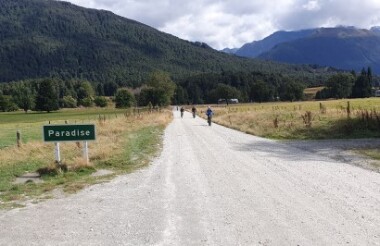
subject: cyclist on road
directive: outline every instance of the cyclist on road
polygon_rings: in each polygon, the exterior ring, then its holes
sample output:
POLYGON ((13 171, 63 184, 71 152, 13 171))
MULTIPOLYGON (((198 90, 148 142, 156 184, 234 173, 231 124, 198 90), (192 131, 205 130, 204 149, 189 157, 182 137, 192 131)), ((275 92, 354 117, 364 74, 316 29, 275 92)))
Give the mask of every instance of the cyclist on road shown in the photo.
POLYGON ((207 121, 209 125, 210 127, 211 125, 211 120, 214 113, 212 110, 210 106, 208 106, 208 108, 206 112, 207 117, 207 121))

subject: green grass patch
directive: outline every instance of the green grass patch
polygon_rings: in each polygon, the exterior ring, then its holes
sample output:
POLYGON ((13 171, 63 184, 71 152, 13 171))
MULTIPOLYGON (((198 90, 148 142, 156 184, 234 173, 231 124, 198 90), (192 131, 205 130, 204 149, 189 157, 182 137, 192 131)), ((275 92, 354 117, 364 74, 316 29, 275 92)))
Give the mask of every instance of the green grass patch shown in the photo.
POLYGON ((66 184, 75 181, 79 175, 77 174, 79 170, 74 172, 70 172, 51 175, 42 175, 41 179, 45 182, 41 183, 28 182, 24 184, 15 184, 14 182, 16 178, 21 176, 27 173, 37 172, 37 170, 46 166, 47 164, 46 162, 39 160, 26 160, 25 162, 17 163, 10 165, 4 165, 0 166, 0 200, 7 202, 21 200, 24 198, 33 197, 39 196, 44 193, 52 190, 58 186, 56 185, 66 184))
POLYGON ((16 144, 16 135, 17 131, 21 131, 21 140, 23 144, 36 140, 43 140, 42 129, 43 125, 52 124, 78 124, 96 122, 99 118, 99 116, 104 117, 107 119, 111 119, 119 117, 124 117, 124 114, 131 111, 131 109, 127 110, 125 109, 95 108, 83 109, 77 108, 79 109, 64 109, 50 113, 40 112, 33 112, 25 113, 21 111, 13 112, 4 112, 0 113, 0 126, 2 130, 0 132, 0 148, 11 146, 16 144))
POLYGON ((1 195, 4 195, 4 192, 8 191, 13 189, 12 181, 17 177, 30 172, 35 172, 36 170, 44 165, 44 163, 38 161, 30 160, 26 160, 26 161, 19 163, 13 163, 10 165, 4 165, 0 166, 0 189, 1 195))
POLYGON ((75 109, 62 109, 58 111, 54 111, 49 113, 43 112, 34 112, 24 113, 23 111, 9 112, 0 112, 0 124, 5 124, 9 123, 13 124, 22 123, 28 123, 43 122, 47 123, 50 121, 61 121, 63 124, 67 119, 68 121, 72 120, 75 121, 70 123, 78 122, 77 123, 99 119, 98 118, 99 115, 110 117, 115 117, 123 115, 127 111, 126 109, 104 108, 77 108, 75 109))
POLYGON ((380 148, 374 148, 376 149, 371 149, 359 150, 358 152, 369 157, 373 159, 378 160, 380 161, 380 148))
POLYGON ((13 124, 7 123, 9 124, 0 124, 1 129, 0 134, 0 148, 8 147, 9 146, 16 145, 17 143, 17 139, 16 135, 18 130, 21 134, 21 143, 25 144, 31 141, 38 140, 42 140, 42 129, 43 123, 21 123, 13 124))
POLYGON ((116 155, 111 158, 107 160, 103 160, 98 162, 97 167, 102 168, 111 169, 118 172, 130 172, 146 165, 147 165, 150 159, 160 146, 161 138, 164 128, 164 126, 157 126, 155 127, 151 126, 140 129, 136 132, 130 133, 125 134, 125 141, 123 145, 123 150, 120 154, 116 155))

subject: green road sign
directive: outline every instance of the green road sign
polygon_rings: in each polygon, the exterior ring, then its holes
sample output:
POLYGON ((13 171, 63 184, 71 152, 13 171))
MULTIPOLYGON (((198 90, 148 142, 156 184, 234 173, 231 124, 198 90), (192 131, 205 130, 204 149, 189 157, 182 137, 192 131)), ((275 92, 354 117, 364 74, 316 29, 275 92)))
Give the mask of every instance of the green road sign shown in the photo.
POLYGON ((95 125, 91 124, 87 125, 44 125, 43 128, 44 141, 47 142, 74 141, 82 141, 95 140, 95 125))

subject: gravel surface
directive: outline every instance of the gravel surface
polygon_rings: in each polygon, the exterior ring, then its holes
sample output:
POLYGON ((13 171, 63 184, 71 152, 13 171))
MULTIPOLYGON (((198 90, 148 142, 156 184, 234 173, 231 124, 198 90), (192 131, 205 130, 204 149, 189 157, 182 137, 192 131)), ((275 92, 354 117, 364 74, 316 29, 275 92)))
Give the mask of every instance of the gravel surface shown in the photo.
POLYGON ((131 174, 119 177, 108 183, 95 185, 69 197, 51 200, 24 208, 0 212, 0 245, 380 245, 380 174, 306 149, 286 143, 258 138, 213 124, 210 128, 202 118, 193 119, 187 112, 182 120, 176 110, 174 120, 165 131, 164 146, 161 154, 149 167, 131 174))
POLYGON ((359 155, 357 151, 363 149, 380 148, 380 139, 347 139, 345 140, 313 140, 291 141, 284 141, 283 143, 287 145, 320 155, 329 157, 329 158, 349 164, 359 166, 366 169, 378 172, 380 173, 380 161, 372 159, 363 155, 359 155))

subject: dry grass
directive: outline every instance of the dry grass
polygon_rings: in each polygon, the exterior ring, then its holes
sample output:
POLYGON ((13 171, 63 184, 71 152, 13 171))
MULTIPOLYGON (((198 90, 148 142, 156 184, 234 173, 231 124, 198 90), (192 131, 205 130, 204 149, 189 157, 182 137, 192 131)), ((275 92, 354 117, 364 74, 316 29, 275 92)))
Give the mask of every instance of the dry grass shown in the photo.
POLYGON ((148 126, 152 126, 167 125, 171 120, 172 115, 169 111, 164 113, 146 113, 139 116, 131 116, 115 119, 111 122, 107 122, 99 121, 97 125, 97 140, 93 143, 90 156, 90 160, 96 160, 107 159, 111 155, 120 154, 123 150, 119 147, 123 144, 129 140, 124 137, 126 132, 132 132, 144 127, 148 126))
MULTIPOLYGON (((340 100, 317 102, 301 102, 287 103, 283 102, 255 104, 244 104, 225 106, 213 106, 214 113, 214 121, 220 124, 245 132, 259 136, 282 139, 313 139, 330 138, 361 137, 369 137, 379 135, 380 129, 380 123, 377 118, 380 116, 380 98, 372 98, 368 99, 340 100)), ((205 111, 205 108, 200 107, 198 111, 205 111)))
MULTIPOLYGON (((171 119, 171 114, 167 112, 163 113, 146 113, 134 116, 127 116, 109 119, 109 118, 104 121, 97 120, 87 123, 95 123, 97 132, 96 141, 89 142, 89 154, 90 164, 87 164, 82 157, 82 153, 83 143, 79 142, 62 142, 60 145, 62 162, 66 164, 71 169, 76 169, 85 166, 92 165, 91 161, 102 160, 122 152, 121 144, 126 140, 125 136, 126 132, 131 132, 143 127, 148 126, 166 125, 171 119)), ((20 148, 13 146, 1 149, 0 150, 0 166, 9 165, 15 165, 18 163, 30 160, 37 160, 44 163, 48 166, 54 163, 54 145, 50 143, 46 143, 39 141, 32 141, 25 144, 22 144, 20 148)))
MULTIPOLYGON (((54 159, 54 143, 43 143, 41 137, 35 136, 40 141, 29 141, 18 148, 15 144, 11 146, 0 149, 0 208, 7 208, 16 207, 33 197, 37 199, 49 196, 48 193, 59 187, 63 191, 71 193, 75 192, 90 184, 101 182, 110 179, 112 175, 104 177, 92 177, 91 174, 98 168, 112 169, 114 175, 132 171, 148 164, 152 156, 159 148, 160 135, 163 129, 172 119, 171 111, 135 113, 131 110, 128 114, 122 114, 104 117, 97 117, 81 123, 92 123, 96 124, 97 140, 89 142, 89 163, 82 156, 83 142, 60 142, 61 160, 60 169, 54 159), (42 177, 43 183, 30 185, 13 183, 16 177, 31 172, 38 172, 42 177)), ((34 132, 42 131, 42 122, 30 124, 38 128, 30 127, 34 132)))
POLYGON ((304 94, 305 100, 311 100, 315 99, 315 97, 317 93, 318 92, 325 88, 326 87, 314 87, 310 88, 307 88, 304 90, 304 94))
POLYGON ((54 162, 54 155, 52 155, 53 151, 53 147, 48 145, 41 142, 29 142, 31 143, 21 145, 21 147, 13 146, 2 149, 0 149, 0 166, 3 165, 12 164, 21 162, 30 158, 32 159, 37 157, 45 160, 48 162, 54 162))

